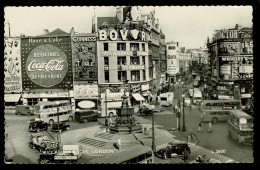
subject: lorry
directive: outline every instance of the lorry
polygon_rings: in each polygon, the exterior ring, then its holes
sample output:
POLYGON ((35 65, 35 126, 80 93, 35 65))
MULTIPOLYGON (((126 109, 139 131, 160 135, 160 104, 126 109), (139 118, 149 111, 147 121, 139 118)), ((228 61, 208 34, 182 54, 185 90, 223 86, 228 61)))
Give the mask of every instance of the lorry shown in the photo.
POLYGON ((200 89, 198 88, 194 88, 193 91, 193 104, 196 105, 200 105, 202 101, 202 93, 200 89))
POLYGON ((41 154, 38 161, 40 165, 41 164, 45 164, 60 163, 69 163, 67 164, 75 163, 80 159, 83 153, 82 151, 82 147, 78 145, 63 145, 61 149, 57 153, 51 154, 41 154))
POLYGON ((160 101, 159 99, 160 106, 166 106, 167 107, 172 105, 173 103, 174 93, 172 92, 169 92, 165 93, 161 93, 159 97, 160 101))
POLYGON ((58 142, 56 142, 52 140, 50 140, 47 136, 40 134, 31 134, 30 138, 29 147, 32 149, 36 149, 40 152, 50 153, 54 153, 58 151, 58 142))

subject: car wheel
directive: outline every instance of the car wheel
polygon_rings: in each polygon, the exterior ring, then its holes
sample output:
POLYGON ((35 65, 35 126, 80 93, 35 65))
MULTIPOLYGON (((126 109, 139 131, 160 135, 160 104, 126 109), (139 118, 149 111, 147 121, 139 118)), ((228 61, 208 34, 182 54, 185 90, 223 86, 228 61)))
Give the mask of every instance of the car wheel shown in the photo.
POLYGON ((67 130, 71 129, 69 128, 71 127, 67 127, 67 130))
POLYGON ((84 121, 84 123, 87 123, 88 121, 89 120, 85 118, 84 121))
POLYGON ((52 119, 50 120, 49 121, 49 125, 53 125, 54 121, 52 119))
POLYGON ((29 146, 32 150, 33 148, 33 146, 30 142, 29 146))
POLYGON ((38 129, 37 127, 37 133, 41 132, 40 131, 39 127, 38 129))
POLYGON ((43 152, 43 150, 40 146, 39 148, 39 152, 43 152))
POLYGON ((168 156, 164 151, 162 154, 162 158, 165 159, 169 158, 168 157, 168 156))
POLYGON ((213 119, 212 117, 212 123, 215 124, 219 121, 218 120, 215 116, 213 119))
POLYGON ((71 122, 73 119, 73 117, 71 115, 68 120, 71 122))

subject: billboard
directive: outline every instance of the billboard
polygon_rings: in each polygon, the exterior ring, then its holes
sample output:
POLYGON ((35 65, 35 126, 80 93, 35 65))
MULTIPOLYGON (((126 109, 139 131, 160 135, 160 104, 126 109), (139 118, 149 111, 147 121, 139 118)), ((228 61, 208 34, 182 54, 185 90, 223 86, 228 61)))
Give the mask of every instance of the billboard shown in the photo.
POLYGON ((74 97, 77 98, 81 98, 94 97, 98 97, 98 85, 96 84, 90 84, 84 83, 74 82, 74 97))
POLYGON ((240 52, 240 43, 238 42, 220 42, 218 48, 218 54, 239 54, 240 52))
POLYGON ((4 41, 4 48, 5 46, 4 53, 4 85, 5 87, 4 91, 5 93, 9 93, 13 92, 18 93, 22 91, 21 84, 21 63, 20 42, 21 44, 20 38, 5 38, 4 41))
POLYGON ((97 69, 96 50, 96 45, 95 40, 96 42, 96 37, 92 36, 92 37, 87 36, 83 36, 77 35, 72 38, 72 59, 74 74, 74 81, 97 81, 97 69))
POLYGON ((70 36, 62 36, 60 37, 37 37, 23 38, 21 39, 22 69, 22 84, 24 90, 37 89, 61 89, 65 88, 67 83, 73 84, 72 73, 72 68, 71 59, 72 61, 71 52, 71 40, 70 36))
POLYGON ((179 61, 176 56, 177 55, 167 55, 167 74, 174 75, 178 73, 179 73, 179 61))

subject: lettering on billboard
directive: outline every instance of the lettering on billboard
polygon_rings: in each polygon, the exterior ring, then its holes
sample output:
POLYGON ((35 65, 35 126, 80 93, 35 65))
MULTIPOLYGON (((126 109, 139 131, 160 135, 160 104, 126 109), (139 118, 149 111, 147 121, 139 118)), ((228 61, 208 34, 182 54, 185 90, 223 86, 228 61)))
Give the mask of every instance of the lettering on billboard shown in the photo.
POLYGON ((244 54, 253 54, 253 41, 248 41, 246 42, 242 42, 240 43, 241 47, 241 53, 244 54))
POLYGON ((78 104, 79 107, 82 108, 91 108, 95 107, 95 103, 93 101, 85 100, 84 101, 80 101, 78 104))
POLYGON ((75 98, 80 97, 98 97, 98 86, 93 84, 85 84, 87 83, 77 84, 75 82, 74 87, 74 96, 75 98))
POLYGON ((224 30, 220 30, 217 32, 216 33, 214 36, 214 39, 237 39, 238 37, 238 30, 228 30, 222 29, 224 30))
POLYGON ((131 51, 104 51, 100 53, 104 56, 132 56, 133 54, 133 52, 131 51))
POLYGON ((178 69, 177 59, 167 59, 167 74, 177 74, 179 72, 178 69))
POLYGON ((110 40, 112 41, 121 40, 125 41, 133 39, 134 40, 147 41, 151 41, 151 37, 149 33, 135 29, 129 30, 131 29, 125 29, 117 30, 111 29, 113 30, 99 30, 99 40, 102 41, 110 40), (121 37, 118 39, 119 35, 121 37))
POLYGON ((223 42, 219 43, 218 49, 218 53, 221 54, 239 54, 239 48, 240 50, 239 46, 239 42, 223 42))
POLYGON ((68 69, 68 65, 66 55, 58 48, 52 45, 48 44, 44 45, 41 45, 33 49, 29 55, 26 62, 26 71, 30 79, 35 83, 40 86, 45 87, 51 87, 56 85, 60 83, 64 78, 66 74, 68 69))
POLYGON ((5 45, 4 54, 4 76, 5 76, 4 80, 5 92, 20 92, 22 91, 21 86, 21 66, 20 47, 20 39, 18 38, 8 38, 4 39, 4 47, 5 45))
POLYGON ((96 46, 94 40, 95 39, 88 39, 91 38, 96 38, 94 37, 73 37, 72 52, 73 58, 72 56, 73 61, 74 77, 74 81, 89 80, 97 80, 97 74, 96 51, 96 46), (93 40, 93 42, 89 42, 92 40, 93 40))
POLYGON ((46 37, 26 38, 22 38, 21 48, 21 52, 23 60, 22 66, 23 80, 23 88, 26 89, 55 88, 59 87, 63 89, 68 82, 72 84, 72 80, 73 74, 72 76, 71 53, 71 40, 69 36, 65 37, 46 37))

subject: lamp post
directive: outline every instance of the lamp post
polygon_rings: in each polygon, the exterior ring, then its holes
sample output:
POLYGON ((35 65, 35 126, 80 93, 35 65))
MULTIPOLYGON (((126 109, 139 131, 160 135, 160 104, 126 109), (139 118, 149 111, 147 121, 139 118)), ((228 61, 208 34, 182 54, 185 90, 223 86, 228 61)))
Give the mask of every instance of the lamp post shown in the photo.
POLYGON ((106 115, 105 122, 105 126, 108 126, 107 111, 107 89, 105 92, 105 111, 106 115))
POLYGON ((183 122, 182 131, 185 132, 186 131, 185 120, 185 114, 184 109, 185 95, 185 90, 182 95, 183 99, 183 122))
POLYGON ((154 124, 154 114, 152 111, 152 149, 155 154, 156 150, 155 141, 155 137, 154 124))
POLYGON ((60 151, 60 145, 61 141, 60 134, 59 121, 59 108, 60 102, 58 101, 56 101, 57 109, 57 113, 58 117, 57 115, 58 127, 58 132, 57 136, 58 144, 58 148, 60 151))

